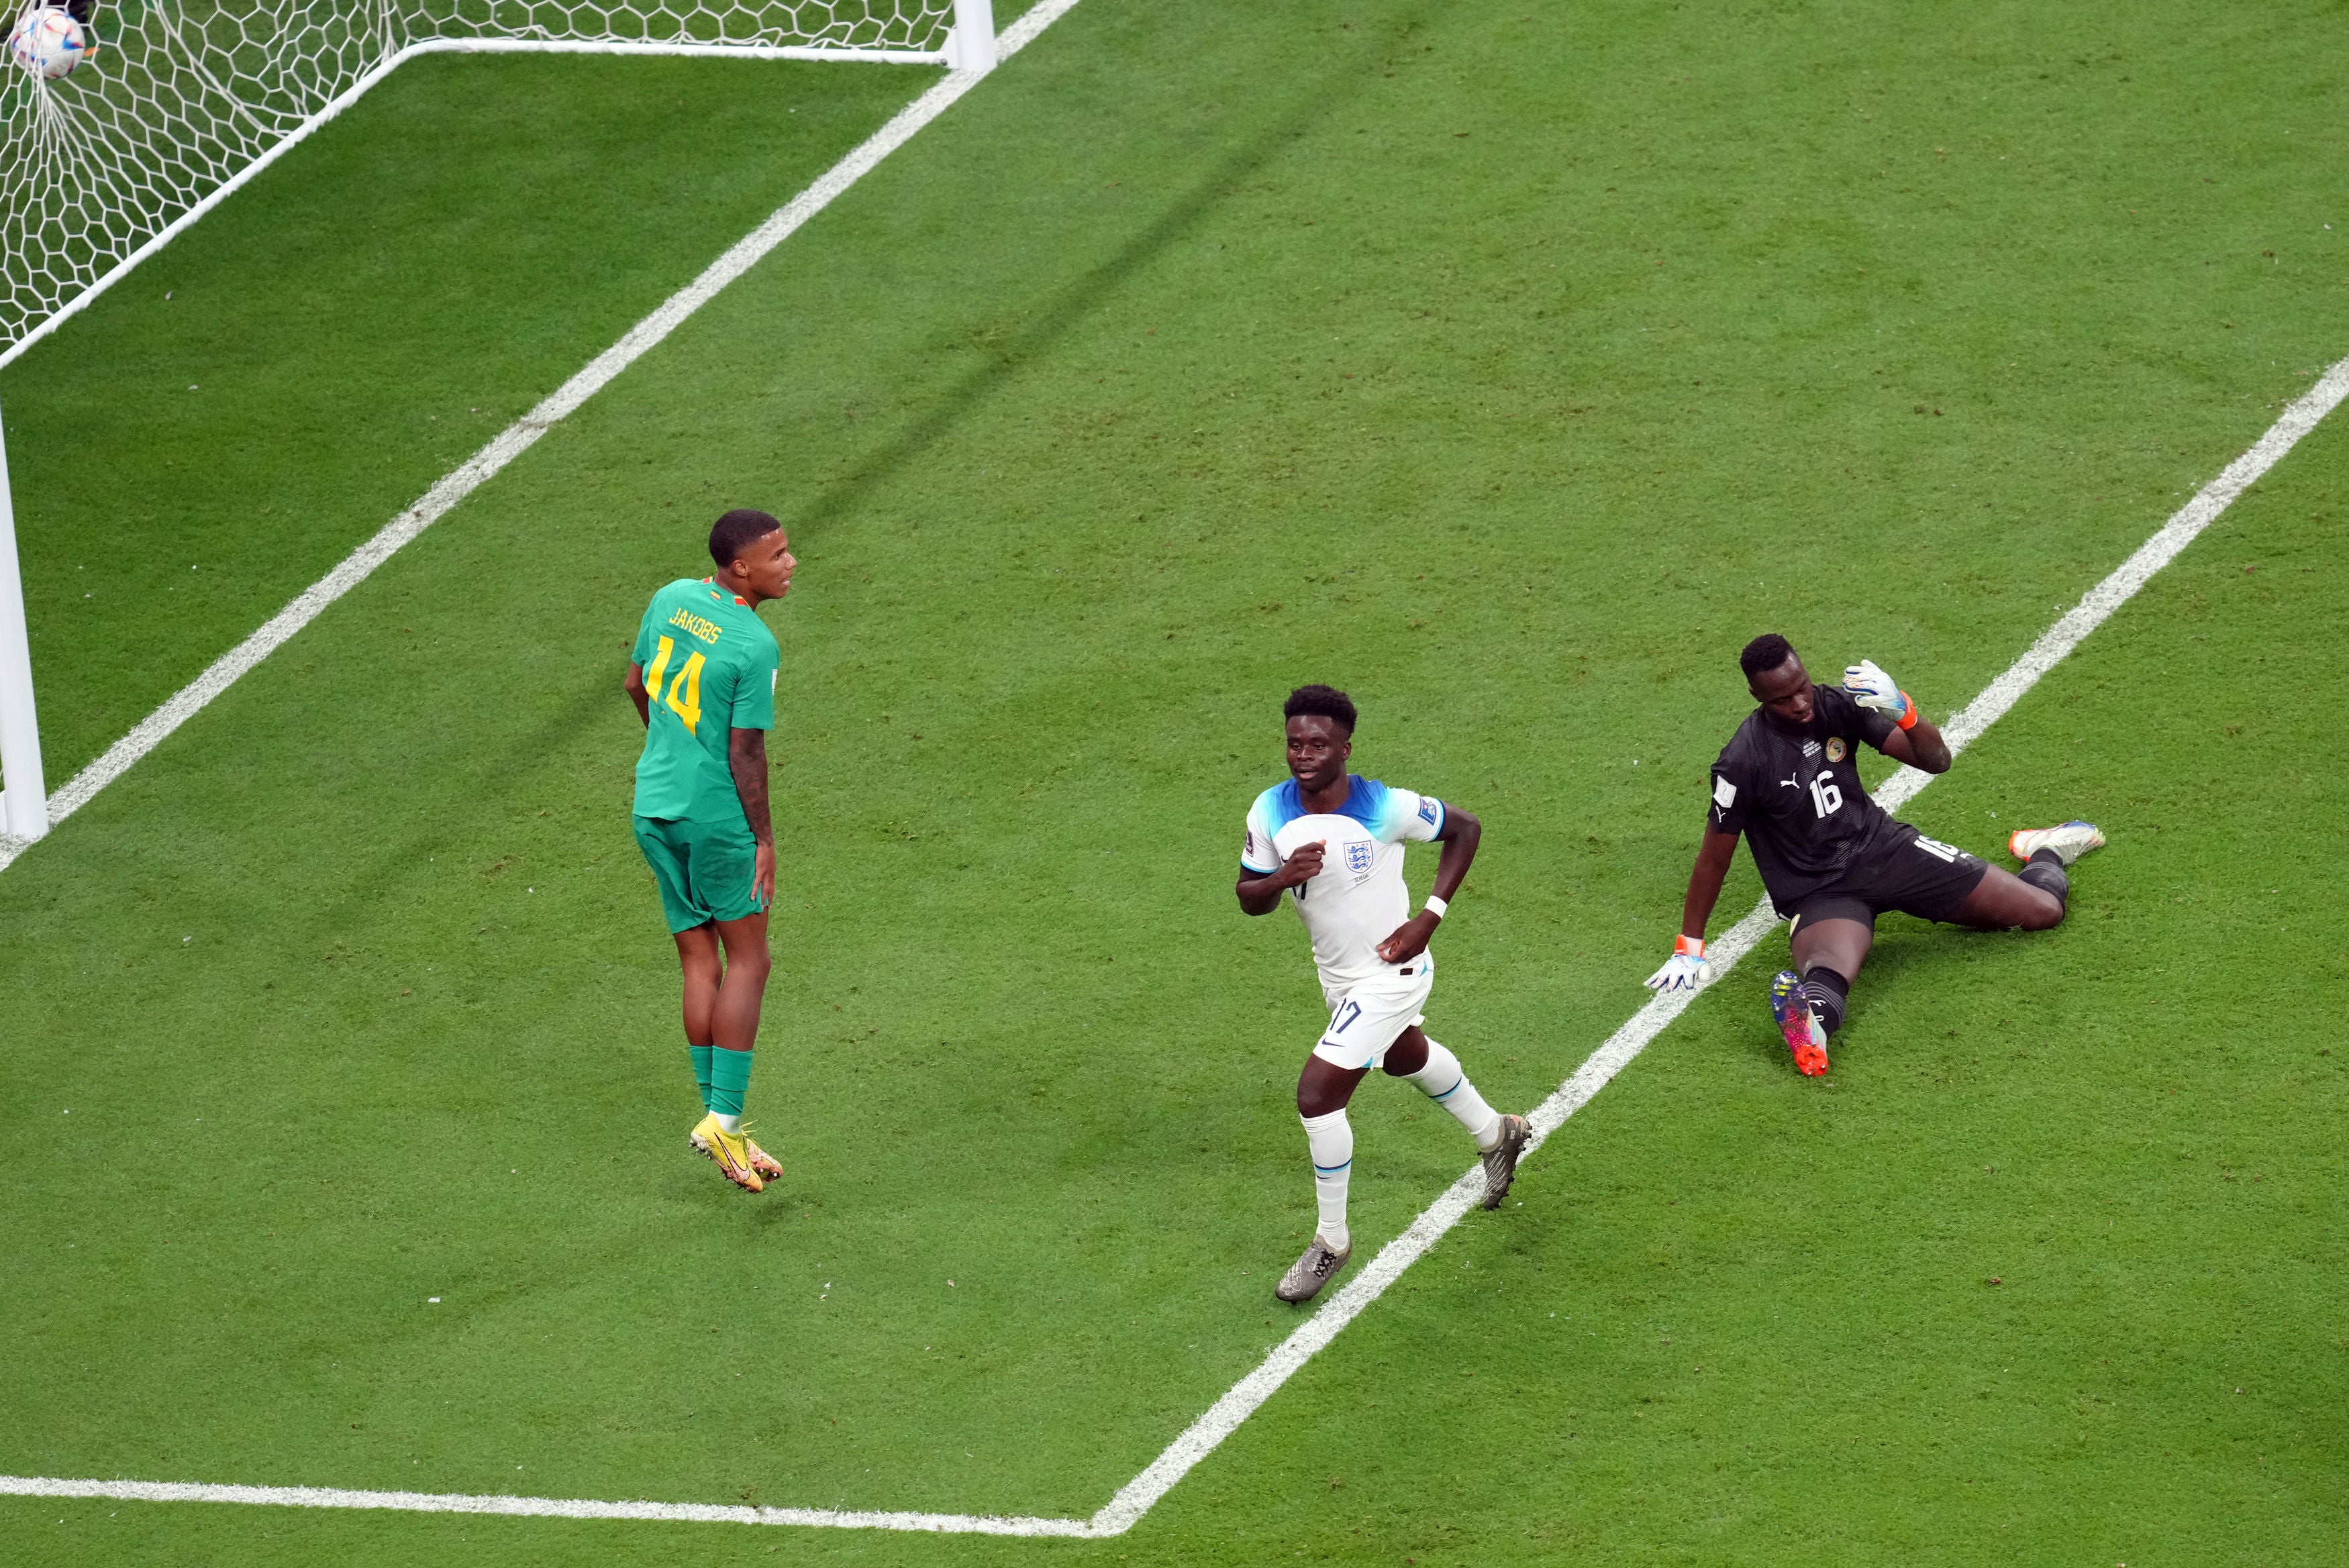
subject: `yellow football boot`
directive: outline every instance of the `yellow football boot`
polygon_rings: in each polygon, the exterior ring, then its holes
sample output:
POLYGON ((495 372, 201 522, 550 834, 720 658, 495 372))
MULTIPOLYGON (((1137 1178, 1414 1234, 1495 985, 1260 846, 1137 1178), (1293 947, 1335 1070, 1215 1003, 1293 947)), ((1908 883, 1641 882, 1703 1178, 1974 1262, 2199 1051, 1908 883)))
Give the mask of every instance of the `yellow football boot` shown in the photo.
POLYGON ((729 1133, 719 1125, 715 1116, 707 1114, 688 1136, 692 1144, 715 1161, 728 1179, 749 1191, 762 1191, 765 1181, 751 1162, 748 1140, 740 1132, 729 1133))
MULTIPOLYGON (((740 1133, 748 1153, 750 1166, 767 1182, 781 1180, 785 1173, 781 1165, 750 1136, 750 1123, 740 1123, 740 1133)), ((707 1157, 715 1158, 700 1127, 697 1126, 689 1137, 692 1146, 707 1157)))

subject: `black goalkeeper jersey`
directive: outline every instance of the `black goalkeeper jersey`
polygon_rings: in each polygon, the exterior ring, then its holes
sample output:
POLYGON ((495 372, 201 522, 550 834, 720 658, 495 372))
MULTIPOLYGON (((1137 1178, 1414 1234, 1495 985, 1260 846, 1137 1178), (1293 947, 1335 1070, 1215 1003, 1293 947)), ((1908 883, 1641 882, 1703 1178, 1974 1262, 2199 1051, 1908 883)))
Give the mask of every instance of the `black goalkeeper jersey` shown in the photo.
POLYGON ((1892 828, 1892 819, 1870 799, 1860 779, 1856 753, 1861 742, 1878 747, 1895 727, 1891 717, 1862 707, 1837 686, 1813 686, 1813 719, 1800 730, 1785 726, 1758 707, 1742 724, 1713 765, 1710 824, 1718 830, 1744 834, 1768 893, 1783 915, 1800 899, 1831 882, 1879 834, 1892 828))

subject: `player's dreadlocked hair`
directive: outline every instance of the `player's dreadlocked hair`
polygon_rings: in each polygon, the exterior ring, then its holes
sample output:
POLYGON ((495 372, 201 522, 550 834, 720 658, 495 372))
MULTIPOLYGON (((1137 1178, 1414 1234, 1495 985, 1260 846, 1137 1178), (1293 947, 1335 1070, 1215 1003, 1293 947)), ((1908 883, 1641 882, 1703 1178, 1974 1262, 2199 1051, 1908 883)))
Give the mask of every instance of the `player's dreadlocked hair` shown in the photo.
POLYGON ((1746 645, 1740 655, 1741 668, 1749 678, 1782 667, 1788 659, 1795 656, 1795 649, 1782 634, 1771 633, 1758 636, 1746 645))
POLYGON ((1283 709, 1285 719, 1308 715, 1329 717, 1340 725, 1350 738, 1357 723, 1357 708, 1345 693, 1326 685, 1313 684, 1296 688, 1288 697, 1283 709))
POLYGON ((734 509, 721 515, 713 526, 709 542, 709 553, 721 570, 730 566, 751 542, 763 538, 781 528, 780 522, 767 512, 750 509, 734 509))

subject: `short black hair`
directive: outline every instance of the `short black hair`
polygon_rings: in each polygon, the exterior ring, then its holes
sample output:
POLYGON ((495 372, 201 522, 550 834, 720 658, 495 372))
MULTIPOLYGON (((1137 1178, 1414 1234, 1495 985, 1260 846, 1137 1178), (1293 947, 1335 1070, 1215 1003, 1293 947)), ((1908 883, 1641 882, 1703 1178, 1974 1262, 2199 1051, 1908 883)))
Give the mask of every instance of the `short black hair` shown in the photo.
POLYGON ((1791 644, 1780 634, 1769 633, 1756 637, 1745 645, 1740 655, 1740 667, 1749 678, 1778 669, 1795 655, 1791 644))
POLYGON ((1354 704, 1344 692, 1326 685, 1314 684, 1301 686, 1292 691, 1284 704, 1284 719, 1310 715, 1329 717, 1341 726, 1350 737, 1357 725, 1357 710, 1354 704))
POLYGON ((726 512, 718 519, 709 534, 709 548, 712 558, 721 570, 730 566, 751 542, 762 538, 782 527, 777 519, 763 511, 751 509, 735 509, 726 512))

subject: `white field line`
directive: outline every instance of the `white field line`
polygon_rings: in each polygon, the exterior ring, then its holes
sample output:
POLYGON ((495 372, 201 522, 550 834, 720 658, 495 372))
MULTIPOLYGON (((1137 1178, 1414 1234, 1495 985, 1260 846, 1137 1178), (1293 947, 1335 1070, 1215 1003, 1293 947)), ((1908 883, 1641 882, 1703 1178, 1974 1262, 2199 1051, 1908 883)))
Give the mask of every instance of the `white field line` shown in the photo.
MULTIPOLYGON (((928 89, 523 418, 514 422, 273 617, 155 710, 48 798, 51 828, 60 823, 406 545, 529 448, 822 210, 976 86, 985 73, 953 71, 928 89)), ((998 63, 1011 57, 1076 5, 1078 0, 1041 0, 998 37, 998 63)), ((25 841, 0 834, 0 871, 4 871, 29 847, 25 841)), ((396 57, 330 107, 330 115, 398 63, 396 57)), ((252 167, 254 171, 292 143, 290 139, 252 167)), ((172 231, 165 231, 147 249, 160 245, 172 231)))
MULTIPOLYGON (((756 1508, 740 1506, 0 1476, 0 1495, 161 1501, 215 1501, 305 1507, 596 1519, 722 1522, 1045 1537, 1105 1538, 1123 1534, 1465 1215, 1482 1189, 1482 1168, 1474 1166, 1090 1519, 756 1508)), ((2249 449, 2200 490, 2124 563, 2101 582, 1942 728, 1954 754, 1969 745, 2263 475, 2349 394, 2349 358, 2335 364, 2249 449)), ((1683 991, 1651 999, 1532 1112, 1527 1157, 1690 1006, 1696 993, 1683 991)), ((1711 945, 1713 984, 1750 952, 1777 922, 1767 898, 1711 945)), ((1911 800, 1933 777, 1904 767, 1874 797, 1889 810, 1911 800)))
POLYGON ((761 1507, 331 1489, 12 1477, 0 1476, 0 1496, 116 1500, 157 1502, 221 1502, 316 1508, 678 1522, 712 1522, 1035 1536, 1082 1536, 1093 1533, 1084 1522, 1074 1520, 761 1507))
MULTIPOLYGON (((2260 439, 2196 495, 1942 728, 1953 753, 1961 750, 2011 708, 2039 679, 2135 593, 2349 395, 2349 358, 2334 364, 2260 439)), ((1116 1533, 1130 1526, 1466 1213, 1482 1189, 1481 1168, 1474 1166, 1247 1377, 1230 1390, 1092 1519, 1097 1533, 1116 1533)), ((1592 1098, 1690 1005, 1696 993, 1682 991, 1655 995, 1589 1057, 1565 1083, 1529 1114, 1534 1128, 1526 1156, 1592 1098)), ((1714 982, 1727 974, 1778 922, 1767 897, 1708 948, 1714 982)), ((1874 796, 1889 811, 1910 801, 1934 777, 1904 766, 1874 796)))

